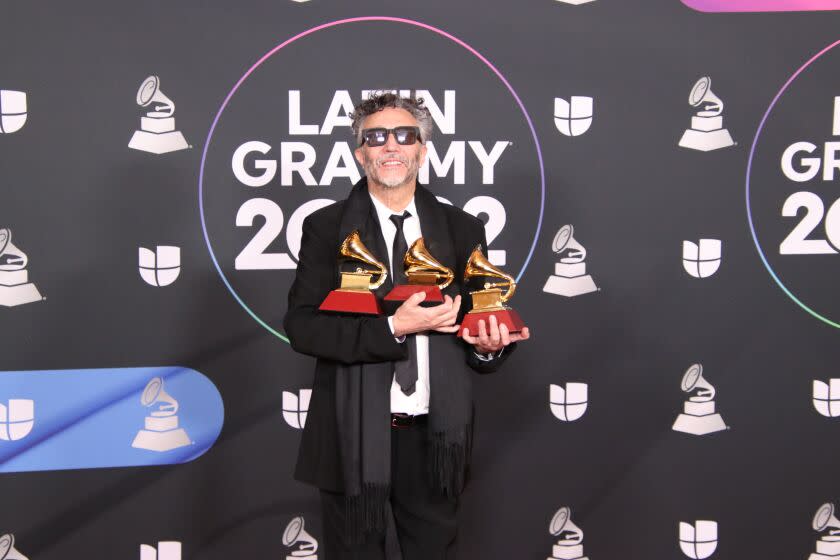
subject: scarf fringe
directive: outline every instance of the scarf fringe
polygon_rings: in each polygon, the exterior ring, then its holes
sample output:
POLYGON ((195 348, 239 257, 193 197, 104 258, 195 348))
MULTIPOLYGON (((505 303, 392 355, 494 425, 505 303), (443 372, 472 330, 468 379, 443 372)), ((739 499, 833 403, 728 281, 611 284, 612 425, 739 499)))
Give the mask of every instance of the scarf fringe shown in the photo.
POLYGON ((386 526, 385 514, 386 510, 386 503, 390 495, 390 486, 386 484, 365 483, 359 495, 345 496, 345 533, 348 544, 360 544, 364 542, 366 533, 384 533, 386 526))
POLYGON ((472 446, 472 426, 468 425, 452 434, 444 432, 431 434, 429 443, 431 486, 437 494, 450 498, 458 497, 462 492, 466 483, 472 446))

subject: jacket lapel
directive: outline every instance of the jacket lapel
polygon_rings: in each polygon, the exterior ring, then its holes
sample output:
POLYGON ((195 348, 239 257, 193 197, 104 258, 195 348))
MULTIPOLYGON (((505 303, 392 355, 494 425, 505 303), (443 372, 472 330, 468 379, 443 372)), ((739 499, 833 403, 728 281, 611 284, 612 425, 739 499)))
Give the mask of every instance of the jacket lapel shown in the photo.
MULTIPOLYGON (((383 236, 368 191, 366 178, 362 178, 352 189, 346 200, 342 214, 341 223, 339 231, 340 235, 339 244, 355 229, 359 230, 362 242, 377 260, 382 263, 388 268, 388 255, 383 236)), ((390 273, 384 282, 374 293, 380 300, 391 291, 393 285, 390 273)), ((340 264, 339 270, 347 272, 356 270, 359 265, 357 261, 346 260, 340 264)), ((335 280, 340 285, 340 277, 335 280)))

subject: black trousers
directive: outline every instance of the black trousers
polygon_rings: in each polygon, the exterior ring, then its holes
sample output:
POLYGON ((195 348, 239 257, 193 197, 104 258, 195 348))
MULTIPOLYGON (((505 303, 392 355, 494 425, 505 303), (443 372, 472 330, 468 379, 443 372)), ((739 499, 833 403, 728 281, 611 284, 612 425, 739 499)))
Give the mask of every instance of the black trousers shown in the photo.
MULTIPOLYGON (((432 492, 428 482, 426 424, 422 423, 400 428, 391 428, 391 469, 392 487, 390 501, 396 527, 396 533, 403 560, 450 560, 455 558, 455 540, 457 532, 457 498, 447 499, 432 492)), ((323 526, 323 560, 386 560, 385 534, 370 536, 364 544, 348 545, 343 537, 345 517, 343 494, 321 491, 323 526)))

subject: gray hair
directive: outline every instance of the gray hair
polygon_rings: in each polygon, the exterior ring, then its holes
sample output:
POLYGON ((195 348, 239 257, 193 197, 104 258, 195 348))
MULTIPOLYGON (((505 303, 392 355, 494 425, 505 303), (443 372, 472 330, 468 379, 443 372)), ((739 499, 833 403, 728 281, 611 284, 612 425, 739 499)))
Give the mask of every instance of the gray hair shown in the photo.
POLYGON ((424 143, 431 139, 433 124, 431 115, 422 98, 405 98, 390 92, 373 93, 368 99, 362 100, 355 108, 350 117, 352 121, 351 127, 359 147, 362 143, 362 123, 369 116, 387 108, 403 109, 408 112, 416 119, 421 135, 421 142, 424 143))

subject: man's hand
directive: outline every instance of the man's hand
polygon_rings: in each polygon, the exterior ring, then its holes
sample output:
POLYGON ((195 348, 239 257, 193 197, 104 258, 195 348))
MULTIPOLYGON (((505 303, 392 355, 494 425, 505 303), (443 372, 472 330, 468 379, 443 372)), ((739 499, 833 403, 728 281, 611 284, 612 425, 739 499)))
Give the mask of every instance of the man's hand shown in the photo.
POLYGON ((407 334, 432 330, 444 333, 454 333, 460 328, 456 323, 461 301, 461 296, 457 295, 454 300, 447 294, 444 298, 444 302, 434 307, 421 307, 420 303, 425 300, 425 292, 418 292, 409 297, 396 311, 393 317, 394 336, 399 337, 407 334))
POLYGON ((489 332, 485 325, 485 321, 481 319, 478 323, 478 331, 477 336, 471 336, 468 328, 464 330, 462 337, 466 342, 475 346, 476 352, 483 354, 494 353, 514 342, 526 340, 530 337, 529 329, 525 326, 520 333, 510 334, 507 326, 503 324, 499 327, 495 315, 491 315, 489 319, 489 332))

